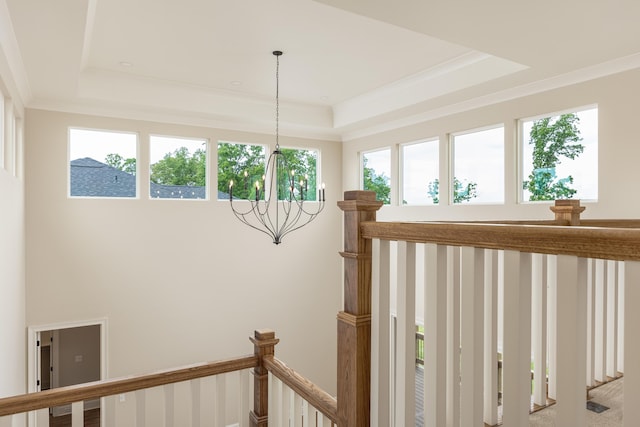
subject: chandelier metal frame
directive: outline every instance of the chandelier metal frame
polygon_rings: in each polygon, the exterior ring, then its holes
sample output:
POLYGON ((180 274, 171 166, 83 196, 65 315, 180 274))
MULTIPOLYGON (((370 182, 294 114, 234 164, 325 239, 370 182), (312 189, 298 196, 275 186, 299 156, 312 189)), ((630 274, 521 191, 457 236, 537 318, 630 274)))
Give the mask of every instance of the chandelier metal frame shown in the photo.
POLYGON ((241 209, 247 201, 240 199, 243 203, 234 205, 233 194, 234 181, 229 182, 229 197, 231 209, 236 217, 246 225, 270 236, 274 244, 278 245, 286 235, 300 228, 314 220, 325 207, 325 193, 324 182, 318 191, 316 207, 303 204, 308 196, 308 176, 301 177, 298 186, 296 174, 289 166, 288 162, 279 145, 279 61, 282 51, 273 51, 276 61, 276 145, 265 166, 265 172, 262 178, 262 184, 259 180, 255 182, 255 199, 248 199, 249 207, 245 210, 241 209))

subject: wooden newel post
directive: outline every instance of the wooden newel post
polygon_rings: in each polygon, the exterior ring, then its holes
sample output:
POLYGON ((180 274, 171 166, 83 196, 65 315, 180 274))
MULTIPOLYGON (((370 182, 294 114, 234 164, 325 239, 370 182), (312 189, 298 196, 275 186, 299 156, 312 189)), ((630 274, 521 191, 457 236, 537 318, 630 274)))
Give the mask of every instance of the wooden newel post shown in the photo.
POLYGON ((360 223, 366 221, 375 221, 377 212, 383 203, 376 200, 376 194, 372 191, 346 191, 344 195, 344 201, 337 202, 340 209, 344 211, 344 252, 340 253, 344 260, 344 311, 339 312, 337 318, 338 353, 337 364, 337 404, 339 427, 364 427, 370 425, 371 316, 371 268, 372 246, 371 240, 365 239, 361 236, 360 223))
POLYGON ((263 363, 264 358, 270 356, 274 356, 275 345, 280 341, 276 338, 274 330, 264 330, 256 330, 253 337, 249 337, 254 346, 254 354, 260 358, 259 365, 252 371, 254 378, 254 407, 250 414, 250 427, 268 427, 268 372, 263 363))

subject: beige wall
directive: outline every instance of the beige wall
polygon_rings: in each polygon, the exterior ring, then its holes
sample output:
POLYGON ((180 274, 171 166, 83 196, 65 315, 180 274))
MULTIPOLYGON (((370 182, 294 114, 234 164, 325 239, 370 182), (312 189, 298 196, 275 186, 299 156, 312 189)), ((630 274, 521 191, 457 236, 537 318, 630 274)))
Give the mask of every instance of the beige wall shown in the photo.
POLYGON ((399 144, 434 137, 440 137, 441 161, 440 181, 448 172, 443 166, 447 153, 448 134, 496 124, 505 124, 505 205, 412 206, 384 206, 378 218, 390 220, 446 220, 532 218, 551 218, 548 203, 517 204, 516 135, 517 119, 524 118, 597 104, 599 111, 599 200, 594 203, 586 203, 587 208, 583 217, 640 218, 640 201, 637 184, 640 180, 640 134, 638 130, 638 115, 640 111, 640 97, 634 94, 640 93, 640 69, 497 104, 346 142, 343 146, 343 172, 345 190, 359 188, 359 153, 379 147, 394 147, 393 153, 399 144))
MULTIPOLYGON (((208 138, 214 148, 218 140, 258 143, 273 143, 273 136, 193 127, 32 110, 27 110, 26 127, 27 322, 29 326, 99 318, 108 318, 107 355, 109 377, 140 373, 197 362, 231 357, 253 352, 248 337, 257 328, 274 328, 281 341, 276 350, 278 356, 331 392, 335 392, 336 360, 335 316, 341 301, 341 216, 335 204, 341 189, 341 147, 339 143, 281 137, 281 146, 321 148, 322 176, 327 185, 327 208, 315 222, 288 236, 281 245, 276 246, 265 236, 242 225, 232 214, 226 201, 148 200, 148 135, 153 134, 208 138), (130 131, 139 133, 140 199, 117 200, 95 199, 68 199, 67 194, 67 131, 69 126, 130 131)), ((210 174, 211 189, 216 188, 215 174, 210 174)), ((217 167, 213 158, 209 168, 215 171, 217 167)))

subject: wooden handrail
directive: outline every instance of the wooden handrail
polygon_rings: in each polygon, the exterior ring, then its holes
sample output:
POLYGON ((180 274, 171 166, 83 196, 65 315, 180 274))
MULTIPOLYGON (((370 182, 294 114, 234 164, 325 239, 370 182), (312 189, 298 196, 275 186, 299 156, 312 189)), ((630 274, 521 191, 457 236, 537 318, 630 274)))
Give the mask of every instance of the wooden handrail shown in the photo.
MULTIPOLYGON (((456 246, 471 246, 480 248, 513 250, 525 252, 548 254, 560 254, 611 260, 640 260, 640 228, 623 227, 634 223, 630 221, 614 221, 607 224, 620 224, 620 227, 570 226, 534 225, 489 223, 455 223, 433 222, 416 223, 394 222, 376 222, 370 221, 361 223, 361 231, 363 236, 368 239, 396 240, 420 243, 435 243, 456 246)), ((583 221, 582 224, 600 224, 596 221, 583 221)))
POLYGON ((264 366, 275 376, 315 408, 330 419, 334 423, 338 424, 337 407, 336 399, 307 379, 300 375, 277 358, 269 356, 263 359, 264 366))
POLYGON ((99 381, 78 385, 57 388, 45 391, 14 396, 0 399, 0 416, 6 416, 61 405, 134 391, 174 383, 256 367, 259 363, 259 358, 253 355, 215 362, 195 364, 176 369, 168 370, 140 376, 128 377, 99 381))

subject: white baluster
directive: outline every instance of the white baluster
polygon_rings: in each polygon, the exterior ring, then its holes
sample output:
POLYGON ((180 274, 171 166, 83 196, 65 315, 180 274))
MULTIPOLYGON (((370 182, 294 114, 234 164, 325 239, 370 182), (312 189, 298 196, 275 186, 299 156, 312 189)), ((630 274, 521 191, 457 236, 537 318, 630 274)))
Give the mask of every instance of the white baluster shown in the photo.
POLYGON ((269 393, 269 426, 279 426, 283 425, 282 416, 282 389, 283 385, 281 381, 276 377, 273 374, 269 373, 270 386, 269 393))
POLYGON ((194 427, 200 427, 201 423, 201 383, 200 379, 195 379, 190 381, 191 393, 191 425, 194 427))
POLYGON ((484 249, 469 247, 463 247, 461 257, 461 371, 462 375, 461 388, 461 426, 484 426, 483 413, 484 339, 484 249))
POLYGON ((618 304, 618 369, 619 373, 624 373, 624 369, 625 327, 625 286, 626 282, 625 269, 625 263, 619 260, 618 265, 618 285, 619 289, 618 296, 619 299, 618 304))
POLYGON ((556 347, 557 339, 557 259, 556 255, 547 255, 548 306, 548 371, 548 397, 551 399, 556 399, 557 371, 557 351, 556 347))
POLYGON ((640 262, 636 261, 626 261, 624 268, 625 282, 625 334, 624 359, 631 363, 625 363, 624 380, 623 413, 624 411, 623 425, 626 427, 636 426, 640 416, 640 382, 640 341, 637 337, 638 332, 640 329, 640 311, 638 307, 640 304, 640 262))
POLYGON ((220 375, 216 375, 215 409, 215 427, 226 427, 226 376, 223 374, 220 375))
POLYGON ((36 425, 39 427, 49 427, 49 408, 45 408, 38 410, 34 411, 35 413, 36 425))
POLYGON ((293 422, 291 423, 293 427, 302 427, 303 423, 303 399, 297 393, 293 393, 293 422))
POLYGON ((595 356, 595 378, 597 381, 606 382, 606 354, 607 332, 606 322, 607 320, 607 274, 607 261, 599 259, 596 262, 596 313, 595 356))
POLYGON ((447 264, 447 376, 447 386, 446 390, 447 396, 447 427, 460 427, 460 313, 460 248, 456 247, 448 247, 447 264))
POLYGON ((617 341, 618 337, 618 317, 617 319, 618 292, 617 261, 608 260, 607 265, 607 341, 606 345, 607 353, 606 373, 608 377, 615 378, 617 374, 618 345, 617 341))
POLYGON ((498 319, 498 253, 494 250, 485 250, 485 257, 484 280, 485 284, 484 305, 484 422, 489 425, 493 426, 498 424, 498 319))
POLYGON ((165 427, 174 427, 175 401, 174 397, 175 393, 174 385, 172 383, 167 385, 163 386, 164 393, 165 407, 165 427))
POLYGON ((390 401, 390 353, 391 349, 390 332, 390 248, 389 241, 382 241, 378 239, 373 239, 372 244, 372 326, 371 343, 372 347, 371 362, 371 427, 384 427, 389 425, 390 419, 389 405, 390 401))
MULTIPOLYGON (((100 412, 104 412, 104 416, 100 415, 105 421, 106 427, 116 427, 118 423, 117 413, 116 408, 116 402, 120 395, 115 396, 108 396, 101 399, 101 404, 105 403, 100 412)), ((37 425, 40 426, 40 424, 37 425)))
MULTIPOLYGON (((250 390, 249 377, 249 371, 245 369, 245 370, 238 371, 239 390, 238 393, 238 423, 239 427, 246 427, 250 424, 248 422, 249 406, 250 390)), ((270 388, 268 393, 271 393, 270 388)))
POLYGON ((72 417, 72 427, 83 427, 84 423, 84 401, 74 402, 71 405, 72 417))
POLYGON ((584 373, 586 369, 587 273, 587 259, 563 255, 557 255, 558 302, 557 323, 557 360, 558 366, 557 381, 557 397, 556 426, 582 426, 586 425, 586 391, 584 381, 584 373))
POLYGON ((291 400, 292 398, 291 391, 288 386, 287 387, 283 382, 282 387, 281 412, 282 416, 280 426, 287 427, 292 426, 291 419, 292 421, 291 406, 291 400))
POLYGON ((596 277, 595 270, 595 259, 588 259, 587 296, 587 362, 586 383, 587 387, 595 386, 595 344, 596 340, 595 336, 596 330, 596 314, 595 281, 596 277))
POLYGON ((531 254, 512 251, 504 251, 504 342, 503 365, 503 427, 517 426, 521 427, 529 425, 529 416, 531 384, 530 374, 531 352, 531 254))
POLYGON ((147 390, 144 389, 135 391, 136 409, 136 427, 146 427, 146 391, 147 390))
POLYGON ((9 415, 10 416, 6 416, 0 417, 0 427, 12 427, 12 424, 13 416, 9 415))
POLYGON ((399 241, 397 252, 397 321, 396 378, 395 423, 397 427, 415 425, 415 306, 416 247, 415 243, 399 241))
POLYGON ((532 303, 532 337, 534 372, 534 403, 541 406, 546 405, 547 393, 546 379, 547 357, 547 259, 546 255, 540 254, 532 254, 532 290, 533 294, 532 303))
POLYGON ((446 425, 446 393, 442 392, 446 389, 447 338, 446 334, 447 282, 447 247, 442 245, 427 244, 425 248, 425 260, 424 323, 425 330, 424 335, 424 416, 426 427, 439 427, 446 425))

